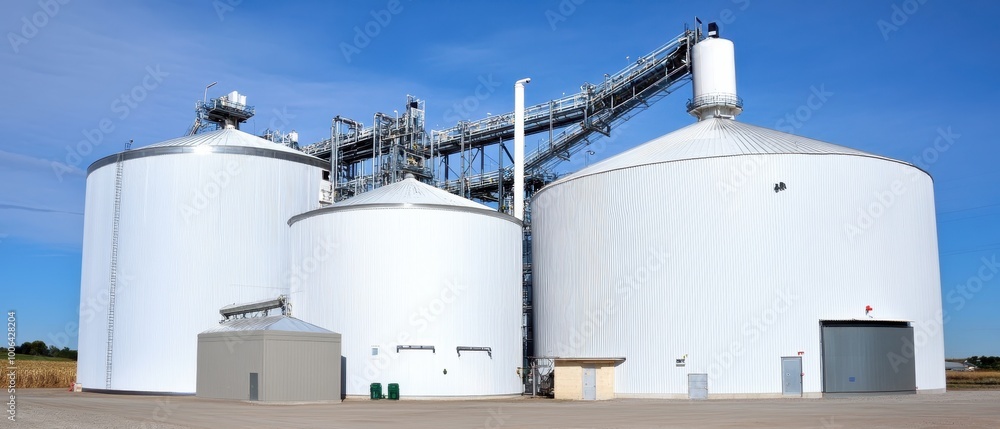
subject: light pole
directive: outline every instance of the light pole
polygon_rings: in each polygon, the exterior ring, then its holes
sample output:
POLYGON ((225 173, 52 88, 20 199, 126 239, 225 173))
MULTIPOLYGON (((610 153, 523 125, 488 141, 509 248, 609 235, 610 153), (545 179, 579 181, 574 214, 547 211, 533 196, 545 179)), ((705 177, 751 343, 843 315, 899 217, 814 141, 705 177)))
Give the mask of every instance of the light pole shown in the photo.
POLYGON ((203 103, 207 103, 207 93, 208 89, 214 86, 219 82, 215 81, 207 85, 205 88, 203 100, 203 103))

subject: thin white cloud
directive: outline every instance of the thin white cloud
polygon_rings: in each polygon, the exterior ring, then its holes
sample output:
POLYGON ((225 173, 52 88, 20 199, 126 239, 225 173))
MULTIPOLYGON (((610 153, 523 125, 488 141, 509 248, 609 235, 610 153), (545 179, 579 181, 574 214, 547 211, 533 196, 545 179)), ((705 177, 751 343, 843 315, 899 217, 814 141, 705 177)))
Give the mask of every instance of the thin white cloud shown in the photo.
MULTIPOLYGON (((17 153, 0 150, 0 165, 4 165, 5 168, 29 167, 34 168, 51 168, 52 161, 50 160, 39 158, 17 153)), ((75 169, 75 173, 81 175, 85 173, 79 169, 75 169)))
POLYGON ((43 213, 55 213, 77 215, 83 216, 83 212, 75 212, 52 209, 45 208, 41 207, 35 207, 13 204, 8 204, 0 203, 0 210, 18 210, 30 212, 43 213))

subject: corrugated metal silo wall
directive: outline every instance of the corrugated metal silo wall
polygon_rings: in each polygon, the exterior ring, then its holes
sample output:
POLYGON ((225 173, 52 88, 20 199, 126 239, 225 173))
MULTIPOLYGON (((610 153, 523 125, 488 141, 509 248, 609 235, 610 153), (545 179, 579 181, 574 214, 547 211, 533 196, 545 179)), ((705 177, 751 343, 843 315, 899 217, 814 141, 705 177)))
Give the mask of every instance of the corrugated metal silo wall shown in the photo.
MULTIPOLYGON (((122 195, 114 351, 111 390, 193 393, 195 389, 197 334, 219 323, 219 308, 229 304, 272 298, 288 291, 285 268, 288 247, 287 220, 294 215, 318 206, 320 169, 304 164, 251 155, 189 153, 146 157, 125 161, 122 195)), ((115 173, 114 163, 92 172, 88 178, 82 272, 78 380, 86 388, 104 389, 107 340, 107 312, 115 173)))
POLYGON ((521 313, 521 228, 507 220, 460 210, 400 209, 359 209, 322 214, 304 219, 292 225, 292 299, 295 317, 342 334, 347 395, 368 395, 371 382, 398 383, 403 397, 497 395, 518 394, 522 390, 517 370, 521 363, 520 317, 521 313), (492 358, 486 352, 456 352, 457 346, 492 347, 492 358), (396 350, 397 345, 434 345, 434 350, 396 350), (378 356, 372 356, 371 346, 379 347, 378 356))
POLYGON ((708 373, 711 394, 773 394, 781 392, 780 357, 802 354, 805 392, 821 392, 820 320, 865 318, 864 306, 872 305, 875 318, 911 320, 919 339, 914 357, 918 390, 944 389, 940 283, 932 184, 929 176, 908 165, 865 157, 834 155, 753 155, 667 163, 615 171, 556 184, 537 195, 532 207, 537 351, 539 355, 628 358, 616 371, 616 392, 621 396, 684 396, 688 373, 708 373), (774 186, 784 181, 787 189, 776 193, 774 186))

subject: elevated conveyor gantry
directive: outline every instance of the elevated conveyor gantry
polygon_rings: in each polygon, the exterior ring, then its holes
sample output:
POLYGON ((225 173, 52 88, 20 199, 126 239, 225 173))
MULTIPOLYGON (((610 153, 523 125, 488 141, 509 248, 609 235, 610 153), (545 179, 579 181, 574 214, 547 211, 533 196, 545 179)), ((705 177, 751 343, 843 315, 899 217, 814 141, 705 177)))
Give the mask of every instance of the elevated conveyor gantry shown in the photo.
MULTIPOLYGON (((627 120, 675 90, 690 78, 690 47, 702 37, 698 30, 687 30, 613 75, 605 75, 604 81, 598 84, 584 83, 579 93, 525 108, 525 135, 549 132, 551 139, 526 157, 526 172, 535 178, 528 183, 547 182, 555 166, 585 146, 594 133, 609 135, 613 127, 627 120)), ((335 153, 339 170, 352 171, 337 186, 346 187, 348 182, 364 181, 364 173, 358 173, 357 165, 387 155, 389 146, 378 141, 388 136, 423 132, 413 128, 413 122, 399 119, 391 120, 388 127, 408 127, 405 133, 395 133, 377 120, 376 126, 366 127, 358 123, 341 133, 338 126, 331 138, 302 148, 305 153, 328 159, 335 153)), ((409 143, 420 142, 424 144, 422 160, 430 162, 467 151, 481 149, 513 138, 513 112, 473 121, 463 121, 450 128, 430 132, 429 145, 426 139, 409 137, 409 143)), ((510 187, 510 168, 467 175, 465 165, 456 177, 451 177, 448 167, 440 174, 433 174, 436 184, 450 191, 485 201, 496 201, 504 198, 502 189, 510 187), (498 187, 498 180, 502 175, 505 182, 498 187)), ((433 172, 431 166, 423 165, 428 172, 433 172)), ((408 110, 415 99, 408 99, 408 110)))
MULTIPOLYGON (((689 49, 697 40, 695 31, 687 31, 615 74, 608 77, 599 85, 584 84, 582 93, 551 102, 553 107, 534 114, 535 123, 528 122, 531 113, 526 113, 526 134, 550 130, 548 128, 538 129, 537 122, 552 128, 564 128, 552 137, 536 151, 525 156, 525 173, 535 179, 526 182, 549 182, 555 166, 586 146, 595 132, 609 137, 612 128, 626 121, 683 85, 690 78, 689 49), (546 121, 536 119, 547 112, 553 119, 546 121)), ((498 201, 497 179, 504 175, 505 188, 509 188, 511 168, 465 176, 465 193, 470 197, 486 201, 498 201)), ((446 180, 442 187, 452 192, 462 193, 462 179, 446 180)), ((496 131, 489 135, 493 142, 506 137, 506 127, 495 127, 496 131)), ((466 140, 475 144, 475 137, 488 132, 471 132, 466 140)), ((442 149, 449 142, 445 140, 440 142, 442 149)))

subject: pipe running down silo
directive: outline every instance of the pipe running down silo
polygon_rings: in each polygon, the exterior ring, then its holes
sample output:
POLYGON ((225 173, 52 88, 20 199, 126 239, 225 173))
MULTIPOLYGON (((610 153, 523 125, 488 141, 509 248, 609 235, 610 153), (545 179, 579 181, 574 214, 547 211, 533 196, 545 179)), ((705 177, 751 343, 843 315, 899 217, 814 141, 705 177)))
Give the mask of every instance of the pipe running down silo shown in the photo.
POLYGON ((524 143, 525 133, 524 116, 525 112, 524 101, 524 85, 530 82, 530 78, 525 78, 515 82, 514 140, 514 175, 513 192, 514 216, 519 220, 523 221, 524 217, 524 143))

